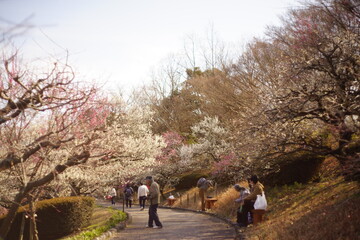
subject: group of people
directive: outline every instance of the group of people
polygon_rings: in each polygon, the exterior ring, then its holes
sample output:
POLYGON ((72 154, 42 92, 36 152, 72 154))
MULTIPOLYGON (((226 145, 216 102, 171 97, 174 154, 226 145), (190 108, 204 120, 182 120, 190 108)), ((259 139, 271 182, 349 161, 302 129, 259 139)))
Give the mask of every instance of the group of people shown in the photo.
MULTIPOLYGON (((239 197, 234 201, 240 204, 240 206, 237 210, 237 224, 241 227, 247 227, 252 221, 252 210, 254 209, 254 205, 258 195, 264 194, 264 186, 259 181, 257 176, 253 175, 248 180, 249 188, 246 188, 237 184, 234 185, 234 189, 240 193, 239 197)), ((140 210, 144 210, 146 200, 149 200, 149 215, 147 228, 162 228, 163 226, 159 219, 157 212, 157 209, 160 202, 160 191, 158 183, 155 182, 152 176, 148 176, 145 178, 146 184, 142 184, 138 189, 138 195, 140 207, 140 210)), ((203 177, 198 180, 197 185, 199 192, 201 203, 201 209, 205 212, 205 198, 207 190, 213 185, 212 182, 203 177)), ((124 190, 126 206, 131 208, 132 204, 134 191, 128 183, 124 190)), ((110 193, 112 204, 115 204, 116 190, 114 186, 110 193)))
MULTIPOLYGON (((239 192, 240 194, 239 198, 236 199, 235 202, 240 204, 240 206, 237 210, 237 223, 239 227, 247 227, 251 223, 253 218, 251 210, 254 210, 254 205, 258 195, 264 194, 264 187, 259 181, 257 176, 253 175, 248 179, 249 188, 242 187, 238 184, 234 185, 235 190, 239 192)), ((201 207, 202 211, 205 211, 205 202, 207 190, 214 184, 209 180, 208 181, 205 177, 201 177, 197 182, 197 186, 199 190, 199 194, 201 203, 201 207)))
MULTIPOLYGON (((145 204, 147 197, 147 196, 149 193, 149 187, 151 187, 144 184, 141 184, 138 188, 138 198, 139 200, 140 210, 142 210, 145 208, 145 204)), ((127 208, 131 208, 133 203, 133 201, 134 189, 129 185, 131 184, 126 184, 126 185, 123 192, 125 201, 125 204, 127 208)), ((109 194, 111 201, 112 205, 115 205, 115 199, 117 195, 116 188, 117 187, 113 187, 110 192, 109 194)))
POLYGON ((253 175, 248 180, 249 189, 241 186, 239 184, 235 184, 234 186, 235 190, 239 192, 240 194, 239 199, 238 197, 235 201, 236 203, 240 203, 240 206, 237 211, 237 223, 239 227, 246 227, 251 223, 253 218, 251 210, 255 209, 254 208, 254 205, 258 195, 263 195, 264 193, 264 187, 259 181, 257 176, 253 175))
MULTIPOLYGON (((145 226, 148 228, 155 228, 159 229, 163 227, 162 223, 160 221, 157 213, 157 209, 160 202, 160 189, 158 183, 155 182, 152 176, 147 176, 145 179, 146 184, 142 184, 138 188, 138 196, 139 200, 140 210, 144 210, 146 201, 147 199, 149 203, 149 213, 148 224, 145 226)), ((125 203, 127 208, 131 208, 132 206, 134 191, 130 184, 127 184, 123 192, 124 193, 125 203)), ((108 195, 110 195, 112 204, 115 205, 116 189, 117 188, 113 187, 108 195)))

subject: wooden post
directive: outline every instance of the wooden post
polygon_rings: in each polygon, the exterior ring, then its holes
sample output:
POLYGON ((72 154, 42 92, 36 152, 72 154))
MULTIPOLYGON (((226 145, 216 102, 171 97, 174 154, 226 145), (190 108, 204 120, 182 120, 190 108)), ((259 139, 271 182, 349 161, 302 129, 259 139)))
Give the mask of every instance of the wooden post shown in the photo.
POLYGON ((125 194, 123 192, 122 196, 123 194, 123 212, 125 212, 125 194))
POLYGON ((253 224, 256 225, 261 222, 263 221, 263 217, 266 211, 265 210, 261 210, 257 209, 258 210, 252 209, 254 210, 251 210, 253 214, 253 224))
POLYGON ((217 198, 217 183, 215 183, 215 198, 217 198))
POLYGON ((21 220, 20 233, 19 240, 23 240, 24 231, 25 221, 25 212, 23 212, 22 215, 21 219, 23 220, 21 220))

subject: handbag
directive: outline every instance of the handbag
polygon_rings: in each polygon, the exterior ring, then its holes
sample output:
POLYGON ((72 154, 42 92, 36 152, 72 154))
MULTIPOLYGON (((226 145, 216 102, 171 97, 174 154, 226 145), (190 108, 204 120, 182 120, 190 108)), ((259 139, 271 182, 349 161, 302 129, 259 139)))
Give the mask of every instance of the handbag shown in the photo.
POLYGON ((254 204, 254 209, 257 209, 266 210, 267 206, 267 201, 264 193, 263 191, 261 195, 257 195, 257 198, 254 204))

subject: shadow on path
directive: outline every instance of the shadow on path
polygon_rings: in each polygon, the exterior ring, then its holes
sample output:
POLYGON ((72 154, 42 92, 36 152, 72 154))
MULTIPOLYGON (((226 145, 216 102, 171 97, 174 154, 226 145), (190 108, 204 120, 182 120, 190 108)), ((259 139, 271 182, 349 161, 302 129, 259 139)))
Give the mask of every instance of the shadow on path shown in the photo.
MULTIPOLYGON (((207 215, 179 210, 167 209, 163 209, 159 208, 158 211, 159 218, 163 225, 163 229, 152 229, 146 228, 148 217, 148 208, 141 212, 138 206, 134 206, 136 207, 124 209, 132 216, 132 223, 129 224, 126 229, 119 232, 110 239, 113 240, 148 240, 153 239, 160 240, 182 239, 213 240, 234 239, 235 235, 234 229, 224 222, 214 217, 207 215)), ((115 205, 116 208, 122 210, 122 206, 115 205)), ((106 206, 111 206, 111 204, 100 204, 106 206)))

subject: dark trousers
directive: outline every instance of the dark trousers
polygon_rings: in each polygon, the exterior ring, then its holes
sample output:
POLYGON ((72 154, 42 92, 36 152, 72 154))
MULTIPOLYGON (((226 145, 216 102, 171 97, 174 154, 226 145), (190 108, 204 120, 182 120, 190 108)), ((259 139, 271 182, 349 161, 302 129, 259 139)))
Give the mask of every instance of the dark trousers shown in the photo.
POLYGON ((132 203, 132 199, 128 198, 125 199, 126 205, 126 207, 130 207, 131 209, 132 203))
POLYGON ((242 222, 242 206, 238 208, 237 211, 237 222, 240 226, 244 225, 242 222))
POLYGON ((115 196, 113 196, 112 198, 111 196, 111 201, 114 206, 115 204, 115 196))
POLYGON ((146 196, 141 196, 140 195, 139 200, 140 207, 145 208, 145 206, 146 196))
POLYGON ((244 201, 244 206, 243 204, 241 213, 238 213, 238 223, 241 225, 246 227, 249 223, 248 218, 249 211, 252 216, 251 210, 255 209, 254 208, 254 202, 252 201, 244 201))
POLYGON ((149 206, 149 216, 148 225, 149 227, 153 227, 153 223, 155 220, 155 225, 158 226, 162 227, 162 224, 159 219, 157 212, 158 204, 153 204, 149 206))

